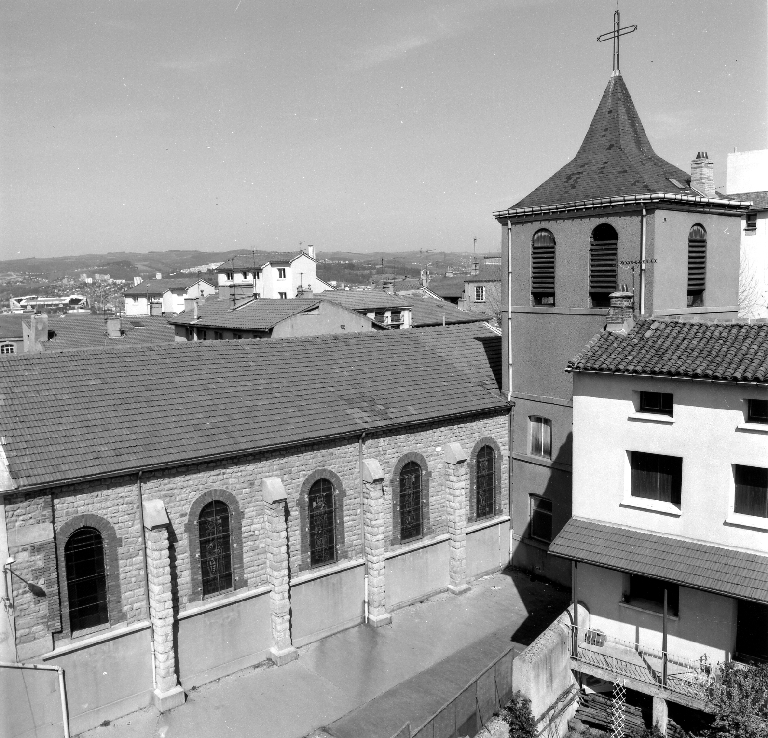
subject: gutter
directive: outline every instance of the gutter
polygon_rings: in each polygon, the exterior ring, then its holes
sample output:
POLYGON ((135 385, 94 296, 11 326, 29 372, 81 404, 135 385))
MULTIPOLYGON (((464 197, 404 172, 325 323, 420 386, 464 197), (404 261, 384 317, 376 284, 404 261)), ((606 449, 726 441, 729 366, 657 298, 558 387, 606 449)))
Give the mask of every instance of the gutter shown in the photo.
POLYGON ((684 194, 670 193, 651 193, 653 194, 631 195, 584 200, 567 203, 516 208, 493 212, 496 219, 507 218, 521 218, 527 216, 581 211, 609 206, 624 205, 639 205, 655 203, 673 202, 735 210, 747 210, 752 206, 751 202, 697 196, 684 194))
POLYGON ((679 376, 659 374, 616 372, 598 370, 576 369, 570 367, 566 367, 565 372, 570 373, 578 372, 611 376, 626 377, 636 377, 658 379, 707 382, 721 384, 734 384, 760 387, 764 387, 768 386, 767 382, 736 380, 699 377, 679 376))
MULTIPOLYGON (((297 447, 318 442, 351 439, 357 440, 362 430, 356 429, 347 432, 306 438, 292 442, 241 449, 234 451, 189 457, 172 461, 122 469, 59 480, 39 483, 23 486, 18 486, 10 490, 0 489, 0 497, 10 492, 29 491, 48 489, 97 480, 129 475, 139 472, 148 472, 163 469, 170 469, 191 463, 203 463, 234 458, 248 454, 261 453, 297 447)), ((415 427, 441 420, 448 421, 486 414, 498 414, 507 412, 509 406, 500 394, 498 405, 481 409, 474 409, 459 413, 420 418, 420 420, 381 426, 374 430, 387 431, 415 427)), ((368 434, 375 431, 367 430, 368 434)))

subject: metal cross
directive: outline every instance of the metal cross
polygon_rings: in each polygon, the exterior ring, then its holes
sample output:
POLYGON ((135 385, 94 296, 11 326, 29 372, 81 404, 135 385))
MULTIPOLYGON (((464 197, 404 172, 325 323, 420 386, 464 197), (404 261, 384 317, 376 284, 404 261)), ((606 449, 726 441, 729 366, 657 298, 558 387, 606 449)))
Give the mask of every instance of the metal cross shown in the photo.
POLYGON ((619 73, 619 54, 620 36, 626 35, 637 30, 637 25, 628 26, 624 27, 620 27, 620 13, 618 7, 614 14, 614 30, 603 34, 597 37, 597 41, 600 42, 613 39, 613 73, 619 73))

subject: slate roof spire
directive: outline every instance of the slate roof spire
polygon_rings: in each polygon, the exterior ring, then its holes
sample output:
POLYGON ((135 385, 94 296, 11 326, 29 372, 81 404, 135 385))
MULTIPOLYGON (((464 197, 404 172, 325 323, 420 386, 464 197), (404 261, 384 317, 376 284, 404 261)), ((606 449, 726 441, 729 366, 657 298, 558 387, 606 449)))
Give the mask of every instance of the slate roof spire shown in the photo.
POLYGON ((690 174, 666 161, 656 154, 646 134, 627 87, 619 71, 613 71, 583 142, 572 160, 513 207, 525 207, 560 204, 606 197, 654 193, 696 194, 690 187, 690 174))

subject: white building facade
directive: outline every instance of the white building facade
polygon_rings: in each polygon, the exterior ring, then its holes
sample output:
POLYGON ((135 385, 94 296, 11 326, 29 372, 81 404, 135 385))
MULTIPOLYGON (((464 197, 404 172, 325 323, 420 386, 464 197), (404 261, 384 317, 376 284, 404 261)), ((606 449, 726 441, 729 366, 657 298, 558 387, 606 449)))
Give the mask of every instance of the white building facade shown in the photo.
POLYGON ((216 287, 203 279, 184 280, 174 279, 156 279, 139 283, 124 293, 126 316, 150 316, 170 314, 176 314, 184 311, 184 299, 205 297, 216 293, 216 287))

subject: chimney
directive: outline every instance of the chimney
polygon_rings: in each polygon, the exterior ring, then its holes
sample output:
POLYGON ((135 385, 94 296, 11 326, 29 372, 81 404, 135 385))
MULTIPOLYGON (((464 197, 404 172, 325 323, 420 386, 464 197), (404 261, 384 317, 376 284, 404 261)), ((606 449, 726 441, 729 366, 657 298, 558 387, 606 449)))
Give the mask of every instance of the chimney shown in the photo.
POLYGON ((185 314, 192 316, 193 320, 197 320, 199 316, 198 315, 198 298, 190 297, 184 297, 184 310, 185 314))
MULTIPOLYGON (((142 283, 142 277, 140 276, 134 276, 133 279, 134 286, 136 286, 142 283)), ((83 275, 83 279, 85 279, 85 275, 83 275)))
POLYGON ((155 279, 162 279, 162 273, 160 272, 156 272, 155 277, 155 279))
POLYGON ((471 273, 472 277, 478 274, 479 272, 479 262, 475 259, 472 264, 471 273))
POLYGON ((48 341, 48 315, 44 313, 32 315, 30 319, 30 326, 28 336, 25 336, 25 344, 24 349, 25 353, 38 353, 42 352, 42 342, 48 341))
POLYGON ((118 317, 111 317, 106 319, 106 328, 107 334, 109 338, 120 338, 122 334, 121 323, 121 319, 118 317))
POLYGON ((620 332, 626 334, 631 330, 634 325, 633 294, 627 290, 626 285, 621 285, 620 290, 609 295, 610 305, 607 318, 606 330, 614 332, 620 332))
POLYGON ((384 279, 382 285, 383 291, 391 295, 394 294, 394 280, 388 279, 384 279))
POLYGON ((716 196, 714 181, 714 164, 709 158, 707 152, 698 152, 696 157, 691 163, 691 187, 699 192, 704 196, 708 198, 715 198, 716 196))
POLYGON ((316 258, 315 251, 315 247, 312 245, 308 245, 306 251, 307 255, 311 257, 312 258, 316 258))

